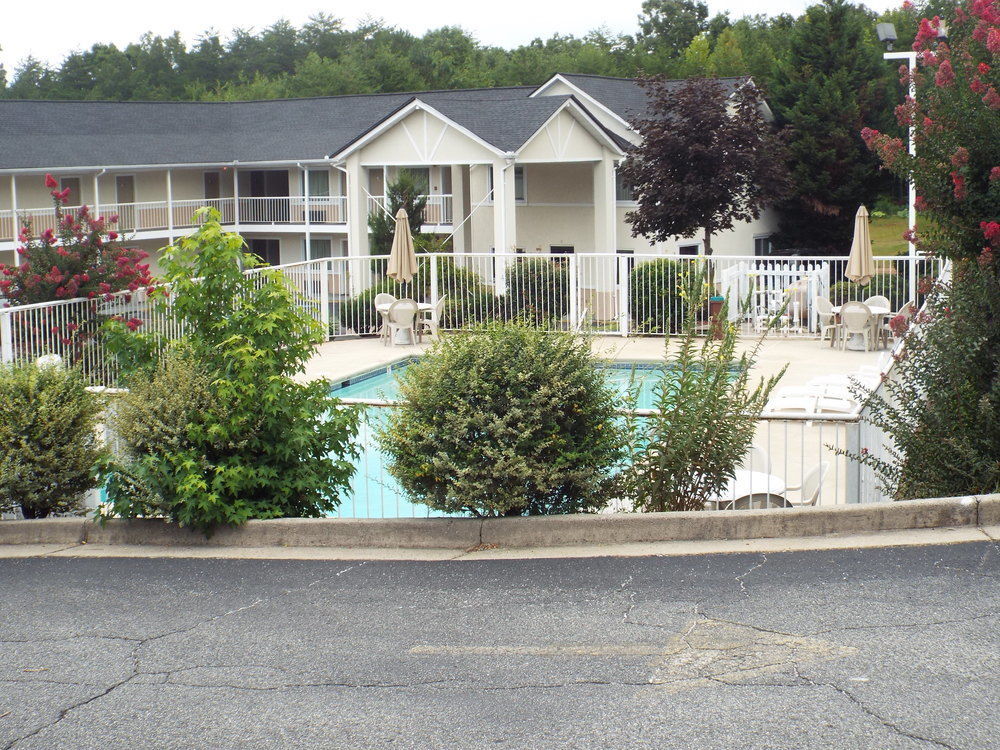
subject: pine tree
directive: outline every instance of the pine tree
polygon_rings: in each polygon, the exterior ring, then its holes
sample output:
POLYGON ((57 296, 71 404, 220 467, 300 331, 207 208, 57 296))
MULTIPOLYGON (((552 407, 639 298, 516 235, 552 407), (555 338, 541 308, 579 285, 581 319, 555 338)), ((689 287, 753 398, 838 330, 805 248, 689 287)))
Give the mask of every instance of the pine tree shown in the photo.
POLYGON ((880 184, 876 160, 868 153, 859 135, 862 126, 878 117, 874 114, 881 99, 886 72, 892 67, 884 63, 872 33, 873 15, 865 9, 842 0, 828 0, 809 8, 790 30, 788 53, 780 59, 769 101, 780 123, 786 128, 793 193, 779 206, 782 216, 777 246, 807 248, 814 251, 843 253, 849 248, 854 215, 859 204, 873 202, 880 184))

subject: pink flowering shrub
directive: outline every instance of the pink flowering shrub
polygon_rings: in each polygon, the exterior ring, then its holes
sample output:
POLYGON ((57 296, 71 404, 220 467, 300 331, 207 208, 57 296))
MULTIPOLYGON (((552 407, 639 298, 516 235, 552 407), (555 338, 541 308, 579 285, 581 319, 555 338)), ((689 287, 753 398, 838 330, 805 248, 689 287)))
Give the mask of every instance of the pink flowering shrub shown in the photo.
POLYGON ((915 125, 917 157, 910 157, 902 140, 866 127, 861 134, 864 141, 881 159, 885 168, 905 179, 913 178, 917 185, 919 214, 931 220, 920 222, 921 250, 954 259, 972 259, 1000 247, 1000 236, 983 234, 988 224, 1000 218, 1000 34, 1000 0, 966 0, 956 7, 953 18, 923 18, 912 47, 921 53, 917 71, 900 70, 904 86, 913 75, 919 92, 915 100, 908 97, 896 110, 897 119, 902 126, 915 125), (948 42, 936 41, 941 24, 947 23, 948 42))
POLYGON ((10 304, 17 305, 83 297, 92 298, 105 297, 122 290, 136 291, 153 284, 148 264, 142 263, 149 255, 141 250, 122 246, 117 233, 112 228, 117 221, 117 216, 95 217, 87 206, 82 206, 75 212, 64 211, 64 207, 70 196, 69 188, 59 191, 55 179, 46 175, 46 186, 50 187, 56 212, 58 230, 47 229, 35 236, 30 225, 23 226, 19 234, 19 264, 11 266, 0 264, 0 293, 10 304))

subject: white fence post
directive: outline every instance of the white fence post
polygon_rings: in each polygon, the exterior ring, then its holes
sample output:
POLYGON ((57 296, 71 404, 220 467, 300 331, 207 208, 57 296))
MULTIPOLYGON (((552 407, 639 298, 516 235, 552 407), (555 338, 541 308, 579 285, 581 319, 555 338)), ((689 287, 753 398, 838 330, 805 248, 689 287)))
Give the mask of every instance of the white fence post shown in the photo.
POLYGON ((625 255, 618 255, 618 286, 617 290, 619 302, 618 306, 619 310, 619 332, 622 337, 627 337, 629 333, 629 321, 630 317, 629 300, 629 270, 628 266, 629 256, 625 255))
POLYGON ((320 280, 319 291, 321 307, 320 313, 321 317, 321 321, 324 329, 324 340, 330 340, 331 336, 330 327, 330 308, 329 279, 332 272, 332 262, 329 258, 322 262, 320 269, 320 280))
POLYGON ((438 277, 438 253, 428 254, 430 265, 430 303, 435 306, 439 298, 438 277))
POLYGON ((568 256, 568 280, 569 306, 570 328, 575 331, 580 330, 579 311, 579 282, 577 258, 574 253, 568 256))
POLYGON ((908 297, 908 301, 915 301, 917 297, 916 291, 917 289, 917 284, 916 271, 917 267, 916 263, 917 257, 916 255, 910 255, 908 260, 909 266, 908 280, 909 284, 908 297))
POLYGON ((14 357, 12 327, 11 318, 12 317, 10 307, 5 309, 0 309, 0 362, 8 363, 13 362, 14 357))

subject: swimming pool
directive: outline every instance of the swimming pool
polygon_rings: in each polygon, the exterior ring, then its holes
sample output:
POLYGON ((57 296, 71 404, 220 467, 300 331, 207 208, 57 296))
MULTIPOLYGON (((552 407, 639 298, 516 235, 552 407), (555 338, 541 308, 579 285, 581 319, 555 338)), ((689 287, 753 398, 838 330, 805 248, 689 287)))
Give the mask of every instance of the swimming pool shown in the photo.
MULTIPOLYGON (((387 458, 377 445, 376 431, 391 414, 391 408, 368 406, 361 423, 357 440, 359 455, 350 490, 332 515, 347 518, 435 517, 450 515, 409 502, 387 469, 387 458)), ((333 394, 344 399, 365 399, 395 401, 399 398, 398 377, 415 359, 411 358, 360 374, 337 383, 333 389, 333 394)), ((662 364, 640 361, 618 361, 602 366, 609 384, 623 397, 630 387, 637 390, 636 408, 651 408, 653 404, 653 386, 668 371, 662 364)))

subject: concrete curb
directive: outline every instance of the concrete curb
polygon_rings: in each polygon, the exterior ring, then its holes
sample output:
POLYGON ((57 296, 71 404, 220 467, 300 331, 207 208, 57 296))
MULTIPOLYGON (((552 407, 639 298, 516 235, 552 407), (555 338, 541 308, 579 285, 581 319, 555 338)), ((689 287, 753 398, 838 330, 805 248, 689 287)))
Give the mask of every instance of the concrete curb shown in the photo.
POLYGON ((581 545, 599 545, 680 541, 783 538, 948 527, 1000 525, 1000 494, 833 507, 703 512, 556 516, 545 517, 477 519, 451 518, 417 519, 282 519, 249 522, 243 526, 219 528, 211 537, 159 520, 110 520, 103 526, 82 518, 61 518, 24 521, 0 521, 0 545, 59 544, 255 547, 328 547, 351 548, 467 550, 485 545, 511 549, 581 545))

